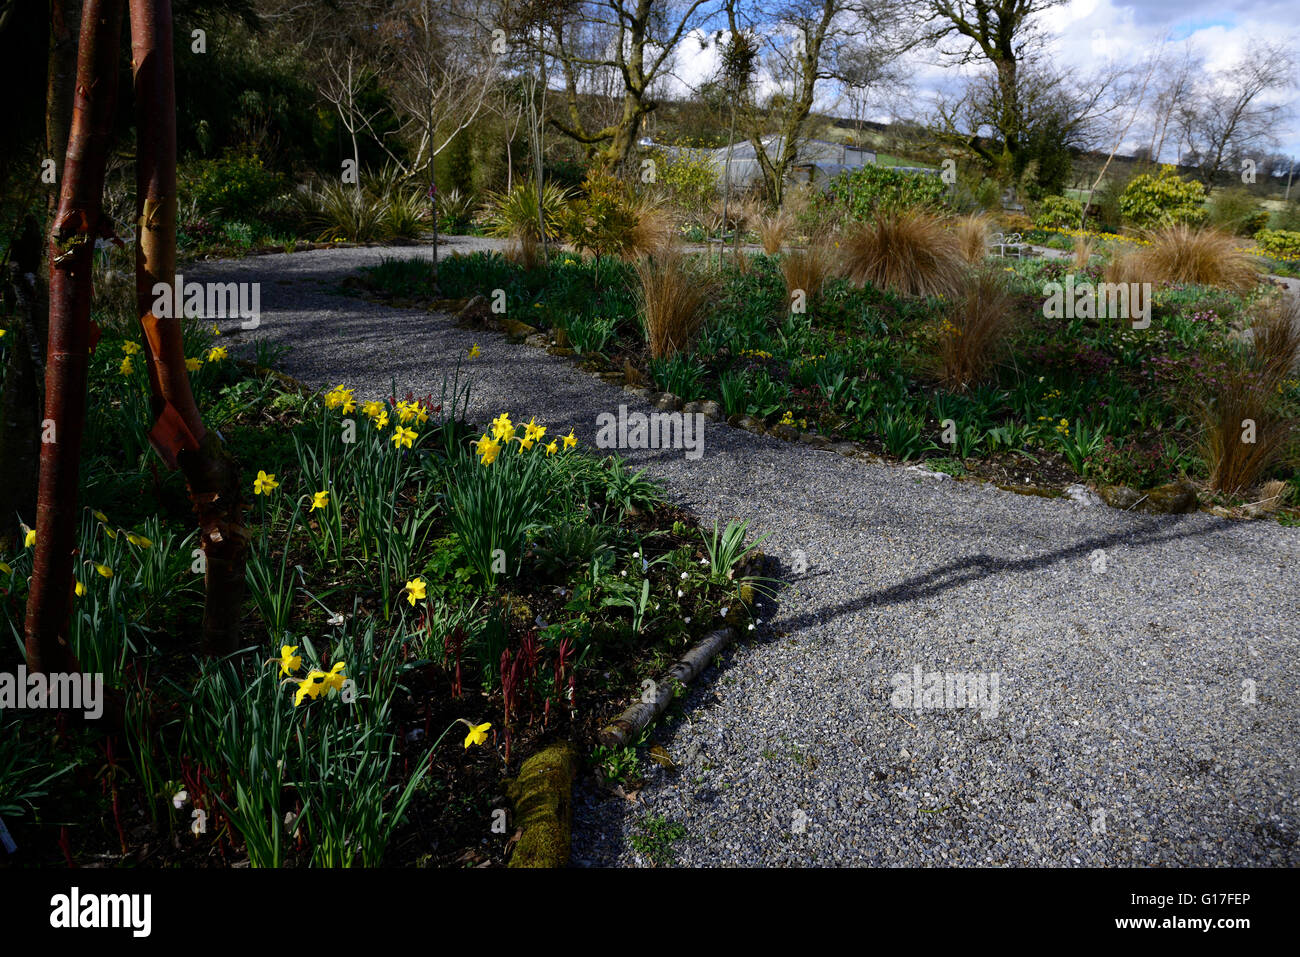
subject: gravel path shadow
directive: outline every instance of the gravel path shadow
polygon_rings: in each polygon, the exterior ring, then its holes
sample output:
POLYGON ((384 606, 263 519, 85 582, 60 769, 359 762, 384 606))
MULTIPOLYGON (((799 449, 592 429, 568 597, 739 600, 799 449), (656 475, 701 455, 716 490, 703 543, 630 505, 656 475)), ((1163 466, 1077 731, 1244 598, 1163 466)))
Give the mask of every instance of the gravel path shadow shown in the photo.
MULTIPOLYGON (((651 814, 685 825, 671 851, 683 865, 1297 865, 1297 754, 1300 750, 1300 531, 1268 521, 1234 523, 1205 514, 1154 517, 1017 494, 838 456, 708 423, 702 459, 661 451, 623 453, 704 518, 750 517, 790 579, 774 617, 697 682, 676 716, 654 731, 679 766, 670 771, 649 762, 645 785, 631 801, 582 787, 576 799, 573 858, 577 865, 648 865, 632 843, 651 814), (996 707, 938 707, 920 696, 890 703, 901 680, 920 673, 975 674, 997 690, 996 707)), ((257 336, 294 347, 285 369, 317 387, 346 383, 362 397, 438 391, 443 376, 478 343, 471 417, 483 422, 503 410, 593 442, 597 414, 644 407, 625 393, 536 349, 456 328, 448 317, 377 305, 338 294, 341 278, 384 255, 428 255, 428 249, 321 250, 189 266, 186 278, 262 282, 262 327, 225 341, 236 344, 257 336)), ((486 245, 458 237, 459 249, 486 245)))

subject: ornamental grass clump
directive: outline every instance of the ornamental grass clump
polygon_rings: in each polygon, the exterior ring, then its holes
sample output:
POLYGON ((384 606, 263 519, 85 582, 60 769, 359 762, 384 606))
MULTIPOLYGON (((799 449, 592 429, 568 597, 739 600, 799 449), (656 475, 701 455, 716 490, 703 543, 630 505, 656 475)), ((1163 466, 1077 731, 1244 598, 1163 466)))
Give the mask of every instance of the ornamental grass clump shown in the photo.
POLYGON ((959 239, 939 215, 917 209, 883 213, 872 221, 851 228, 840 243, 844 273, 859 286, 869 283, 879 288, 910 296, 950 296, 960 287, 966 264, 959 239))
POLYGON ((1000 272, 985 268, 972 273, 965 279, 958 295, 948 308, 940 327, 937 345, 936 363, 939 381, 950 391, 962 391, 979 382, 988 373, 1014 326, 1016 312, 1000 272))
POLYGON ((957 238, 962 256, 969 264, 980 264, 987 258, 990 233, 989 219, 984 214, 976 213, 957 219, 953 226, 953 231, 957 238))
POLYGON ((794 248, 785 253, 781 261, 781 270, 785 283, 787 296, 786 301, 788 307, 810 304, 820 291, 831 274, 834 266, 834 250, 823 236, 814 236, 806 248, 794 248))
POLYGON ((1209 484, 1212 489, 1230 494, 1244 494, 1290 451, 1295 429, 1293 418, 1282 408, 1282 398, 1300 355, 1300 302, 1289 296, 1258 306, 1250 352, 1232 357, 1210 381, 1211 394, 1197 403, 1204 427, 1203 454, 1209 470, 1209 484))
POLYGON ((637 300, 651 357, 656 359, 669 358, 688 346, 703 321, 705 307, 710 297, 710 286, 689 264, 678 246, 668 244, 656 254, 640 259, 634 267, 639 283, 637 300))
POLYGON ((1125 257, 1116 257, 1107 273, 1107 281, 1205 285, 1245 294, 1258 284, 1260 273, 1249 253, 1242 249, 1240 239, 1222 231, 1183 224, 1177 224, 1157 230, 1148 236, 1149 243, 1125 257))

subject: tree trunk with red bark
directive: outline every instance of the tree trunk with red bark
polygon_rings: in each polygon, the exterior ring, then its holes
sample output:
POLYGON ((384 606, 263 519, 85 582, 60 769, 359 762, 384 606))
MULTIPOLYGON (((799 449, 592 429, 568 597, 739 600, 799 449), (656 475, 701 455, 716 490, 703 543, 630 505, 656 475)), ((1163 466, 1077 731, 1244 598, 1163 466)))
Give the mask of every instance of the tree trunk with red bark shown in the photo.
POLYGON ((249 537, 244 525, 240 470, 217 433, 206 430, 194 399, 186 367, 181 317, 159 318, 153 314, 154 288, 164 283, 170 291, 175 280, 177 187, 176 182, 176 120, 170 0, 130 0, 134 86, 137 115, 137 234, 136 277, 137 309, 144 334, 155 424, 149 436, 154 448, 170 467, 183 469, 198 518, 205 560, 205 605, 202 648, 209 654, 225 654, 237 649, 245 585, 245 564, 249 537))
POLYGON ((74 563, 77 550, 79 465, 85 419, 88 355, 93 344, 90 315, 94 240, 112 229, 102 216, 101 201, 116 99, 118 50, 123 0, 85 0, 79 43, 73 117, 63 172, 59 206, 50 233, 50 305, 46 370, 45 415, 40 461, 34 562, 25 623, 25 645, 28 667, 37 672, 80 671, 80 667, 65 637, 74 594, 74 563))

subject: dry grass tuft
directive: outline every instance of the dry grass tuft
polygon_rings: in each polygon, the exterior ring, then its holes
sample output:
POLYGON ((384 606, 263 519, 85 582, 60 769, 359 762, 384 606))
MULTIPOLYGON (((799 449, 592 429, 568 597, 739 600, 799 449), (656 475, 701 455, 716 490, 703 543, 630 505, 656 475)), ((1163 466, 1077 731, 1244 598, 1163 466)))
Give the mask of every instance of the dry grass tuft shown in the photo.
POLYGON ((638 303, 645 330, 649 350, 652 358, 669 358, 688 346, 704 318, 704 308, 710 296, 710 285, 688 263, 679 246, 666 244, 657 252, 638 261, 635 266, 639 282, 638 303))
POLYGON ((1159 284, 1163 282, 1212 286, 1245 293, 1255 287, 1259 279, 1259 271, 1249 254, 1240 250, 1241 240, 1227 233, 1212 229, 1184 225, 1170 226, 1150 234, 1150 245, 1141 248, 1126 258, 1131 274, 1128 280, 1159 284))
POLYGON ((951 295, 961 286, 965 270, 965 262, 958 238, 939 216, 924 212, 910 211, 885 215, 871 223, 858 226, 847 233, 842 241, 841 252, 846 276, 860 285, 869 282, 878 287, 906 295, 921 296, 951 295))
POLYGON ((970 264, 981 264, 988 255, 988 245, 990 233, 990 223, 988 218, 979 212, 957 220, 952 228, 958 239, 963 258, 970 264))
POLYGON ((541 263, 541 245, 538 239, 534 234, 527 232, 520 232, 511 237, 504 254, 507 259, 529 271, 533 270, 539 267, 541 263))
POLYGON ((1079 235, 1075 240, 1073 250, 1073 258, 1074 268, 1077 273, 1082 273, 1089 267, 1094 250, 1094 244, 1091 238, 1079 235))
POLYGON ((662 201, 656 198, 644 196, 636 199, 633 204, 634 224, 625 237, 621 249, 622 258, 630 260, 655 253, 674 240, 675 233, 673 217, 662 201))
POLYGON ((805 302, 809 303, 818 294, 833 271, 835 263, 835 255, 830 243, 822 236, 814 236, 806 248, 792 248, 784 254, 780 264, 787 292, 786 304, 792 303, 797 291, 803 291, 805 302))
POLYGON ((1244 494, 1288 451, 1295 426, 1279 407, 1280 388, 1300 358, 1300 302, 1289 296, 1263 304, 1257 313, 1251 352, 1236 359, 1216 377, 1218 386, 1208 400, 1199 403, 1204 425, 1204 456, 1210 472, 1209 487, 1230 494, 1244 494))
POLYGON ((788 233, 792 226, 793 217, 783 209, 779 209, 773 212, 761 214, 754 219, 754 224, 764 251, 767 255, 775 255, 781 252, 788 233))
POLYGON ((1273 479, 1266 482, 1261 486, 1259 498, 1256 504, 1264 514, 1270 514, 1286 504, 1289 488, 1286 482, 1278 479, 1273 479))
POLYGON ((1000 271, 985 268, 967 274, 959 293, 949 308, 941 326, 936 359, 938 379, 949 391, 962 391, 979 382, 991 368, 1015 323, 1015 313, 1011 295, 1007 290, 1000 271))

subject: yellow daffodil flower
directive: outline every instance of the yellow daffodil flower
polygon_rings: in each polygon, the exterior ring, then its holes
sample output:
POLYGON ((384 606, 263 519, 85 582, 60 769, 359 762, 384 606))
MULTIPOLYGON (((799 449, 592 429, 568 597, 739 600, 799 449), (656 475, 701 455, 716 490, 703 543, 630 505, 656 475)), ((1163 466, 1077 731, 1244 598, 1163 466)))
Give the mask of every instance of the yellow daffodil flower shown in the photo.
POLYGON ((417 404, 412 402, 402 401, 397 403, 396 408, 396 412, 400 423, 405 424, 415 418, 416 414, 417 404))
POLYGON ((467 749, 472 745, 483 745, 487 739, 487 731, 492 727, 491 723, 484 723, 479 725, 471 725, 464 742, 465 749, 467 749))
POLYGON ((387 411, 380 411, 373 419, 374 426, 377 430, 381 430, 386 427, 389 419, 387 411))
POLYGON ((217 362, 222 361, 228 358, 228 353, 225 347, 218 346, 210 349, 207 357, 207 361, 212 362, 217 362))
POLYGON ((525 437, 518 438, 519 446, 519 452, 522 453, 529 450, 535 444, 535 440, 525 437))
POLYGON ((152 547, 152 541, 147 537, 133 533, 127 533, 127 541, 138 547, 147 548, 152 547))
POLYGON ((413 441, 417 436, 414 430, 402 427, 399 424, 391 438, 396 448, 399 447, 411 448, 413 441))
POLYGON ((274 473, 269 474, 262 470, 259 470, 254 486, 255 495, 269 494, 273 490, 278 487, 279 483, 275 479, 274 473))
POLYGON ((324 688, 329 691, 334 691, 341 692, 347 677, 343 672, 345 666, 344 662, 340 661, 335 663, 330 672, 325 675, 322 681, 324 688))
POLYGON ((481 350, 478 344, 473 344, 468 353, 468 358, 473 359, 477 358, 481 354, 481 350))
POLYGON ((105 514, 97 510, 92 510, 92 516, 98 521, 106 524, 109 520, 105 514))
POLYGON ((133 372, 133 365, 131 357, 127 355, 122 361, 119 367, 120 374, 124 376, 131 375, 133 372))
POLYGON ((329 490, 323 490, 313 494, 312 504, 309 511, 313 511, 319 508, 324 508, 328 506, 329 502, 329 490))
POLYGON ((287 676, 301 667, 302 663, 302 657, 297 654, 298 646, 281 645, 279 662, 281 674, 287 676))
POLYGON ((530 440, 540 440, 545 434, 547 430, 546 427, 537 425, 534 419, 530 419, 529 423, 525 425, 525 437, 530 440))
POLYGON ((113 569, 107 565, 99 564, 95 564, 95 570, 101 577, 108 578, 112 578, 114 574, 113 569))
POLYGON ((571 429, 570 433, 563 438, 563 443, 565 450, 576 446, 578 440, 571 429))
POLYGON ((504 442, 510 441, 514 436, 515 430, 514 426, 509 417, 508 413, 501 413, 496 419, 492 420, 493 433, 493 437, 499 441, 504 442))
POLYGON ((485 466, 491 465, 496 460, 501 448, 501 442, 485 433, 480 439, 472 443, 477 453, 481 458, 481 463, 485 466))
POLYGON ((0 560, 0 572, 1 572, 7 575, 12 574, 12 567, 6 563, 0 560))
POLYGON ((24 547, 33 547, 36 541, 36 533, 34 529, 27 529, 24 540, 24 547))
POLYGON ((124 353, 129 356, 137 354, 141 352, 141 347, 137 342, 127 341, 122 344, 121 348, 124 353))
POLYGON ((410 605, 414 606, 418 600, 424 600, 426 597, 427 584, 422 578, 418 577, 416 579, 407 581, 406 585, 407 599, 410 605))
POLYGON ((372 400, 364 403, 362 407, 362 413, 369 417, 374 418, 384 411, 384 405, 381 401, 372 400))
POLYGON ((188 372, 196 372, 203 366, 203 360, 196 357, 190 357, 185 359, 185 365, 188 372))
POLYGON ((558 453, 558 448, 557 441, 553 439, 545 448, 547 455, 552 455, 558 453))
POLYGON ((76 596, 80 597, 84 595, 86 590, 84 585, 78 580, 75 580, 75 587, 74 589, 76 596))
POLYGON ((315 700, 324 688, 324 684, 327 674, 318 670, 310 670, 306 678, 299 680, 299 688, 295 695, 295 708, 305 699, 309 697, 315 700))

